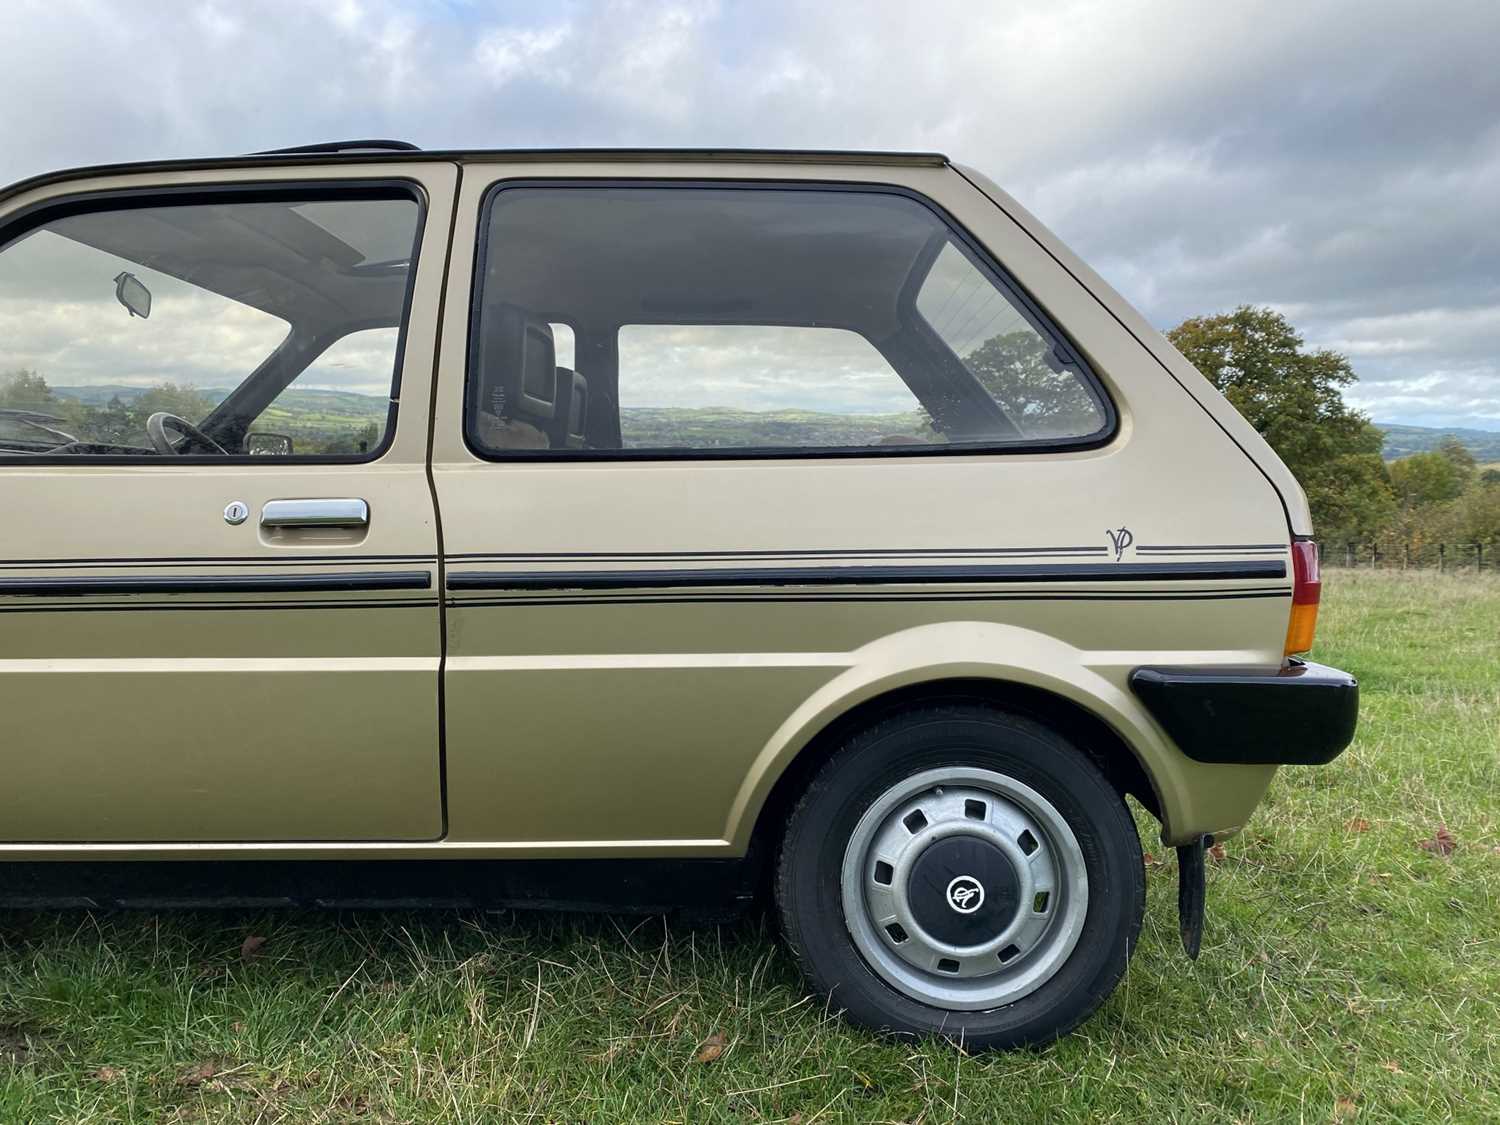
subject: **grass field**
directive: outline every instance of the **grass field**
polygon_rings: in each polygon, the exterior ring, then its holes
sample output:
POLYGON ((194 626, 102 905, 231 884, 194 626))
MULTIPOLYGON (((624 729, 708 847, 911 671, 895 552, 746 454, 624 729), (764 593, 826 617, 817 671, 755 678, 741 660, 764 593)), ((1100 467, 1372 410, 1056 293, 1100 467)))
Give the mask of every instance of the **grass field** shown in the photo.
POLYGON ((1090 1024, 1047 1051, 972 1058, 945 1046, 890 1043, 851 1029, 812 1002, 764 922, 689 931, 667 921, 535 916, 80 914, 0 916, 0 1121, 797 1121, 1333 1121, 1500 1120, 1500 581, 1485 578, 1336 572, 1328 575, 1318 657, 1356 672, 1363 682, 1364 717, 1357 744, 1330 768, 1282 771, 1257 819, 1209 871, 1209 926, 1201 961, 1188 963, 1176 942, 1174 862, 1148 833, 1148 922, 1125 984, 1090 1024))

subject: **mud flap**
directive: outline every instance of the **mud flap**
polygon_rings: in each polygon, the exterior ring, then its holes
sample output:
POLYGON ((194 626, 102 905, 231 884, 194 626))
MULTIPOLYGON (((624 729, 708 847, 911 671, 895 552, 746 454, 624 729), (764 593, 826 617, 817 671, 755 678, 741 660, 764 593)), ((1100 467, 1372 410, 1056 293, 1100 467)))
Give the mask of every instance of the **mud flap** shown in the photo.
POLYGON ((1191 845, 1177 847, 1179 874, 1178 900, 1180 933, 1185 951, 1190 959, 1196 960, 1200 951, 1205 919, 1206 896, 1205 851, 1213 842, 1212 835, 1204 835, 1191 845))

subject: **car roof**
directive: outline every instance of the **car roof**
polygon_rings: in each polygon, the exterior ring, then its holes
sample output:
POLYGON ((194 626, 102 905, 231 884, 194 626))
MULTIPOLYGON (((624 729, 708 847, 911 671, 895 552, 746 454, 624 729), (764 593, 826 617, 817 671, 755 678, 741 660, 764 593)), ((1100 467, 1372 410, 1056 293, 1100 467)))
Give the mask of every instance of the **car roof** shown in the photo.
POLYGON ((734 163, 940 167, 950 164, 947 156, 936 152, 722 148, 630 148, 420 149, 408 142, 387 140, 357 140, 328 142, 240 155, 114 163, 61 169, 21 180, 0 190, 0 201, 34 188, 73 179, 107 175, 286 165, 370 163, 373 158, 380 162, 447 161, 463 163, 504 162, 549 162, 734 163))

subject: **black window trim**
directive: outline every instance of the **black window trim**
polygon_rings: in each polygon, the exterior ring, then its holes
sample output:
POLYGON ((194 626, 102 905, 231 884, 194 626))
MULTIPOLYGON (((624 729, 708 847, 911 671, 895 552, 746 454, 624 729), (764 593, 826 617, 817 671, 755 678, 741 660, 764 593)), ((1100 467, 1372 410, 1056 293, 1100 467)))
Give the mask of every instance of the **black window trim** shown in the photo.
MULTIPOLYGON (((389 451, 395 437, 408 330, 429 205, 426 189, 418 180, 404 177, 353 177, 349 178, 157 185, 80 192, 42 200, 21 209, 0 221, 0 254, 16 239, 59 217, 105 209, 120 210, 220 202, 227 197, 254 202, 294 199, 311 203, 327 200, 408 198, 417 205, 413 244, 394 357, 394 365, 385 427, 379 445, 363 454, 293 454, 289 456, 189 454, 168 457, 150 454, 16 454, 0 451, 0 466, 215 465, 252 465, 267 467, 324 464, 363 464, 377 461, 389 451)), ((295 334, 295 327, 261 363, 270 362, 295 334)), ((241 384, 261 369, 259 364, 241 384)))
POLYGON ((951 213, 923 193, 899 184, 837 180, 725 179, 642 177, 550 177, 503 178, 488 186, 480 200, 469 301, 461 429, 467 450, 486 462, 735 461, 987 456, 1086 451, 1107 446, 1119 433, 1119 415, 1110 394, 1070 335, 951 213), (471 429, 470 398, 478 344, 491 218, 498 197, 507 190, 543 188, 646 188, 823 191, 894 195, 908 198, 929 210, 977 266, 1019 306, 1078 370, 1087 391, 1097 400, 1105 420, 1097 432, 1079 437, 931 445, 807 447, 736 447, 728 449, 488 450, 475 441, 471 429))

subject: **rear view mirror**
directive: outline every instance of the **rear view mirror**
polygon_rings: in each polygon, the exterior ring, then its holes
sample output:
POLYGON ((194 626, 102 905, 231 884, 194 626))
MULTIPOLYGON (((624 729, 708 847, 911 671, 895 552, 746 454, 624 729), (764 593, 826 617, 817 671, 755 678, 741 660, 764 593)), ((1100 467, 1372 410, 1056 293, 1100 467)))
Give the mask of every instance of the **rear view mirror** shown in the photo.
POLYGON ((114 278, 116 288, 115 293, 117 299, 129 312, 132 317, 148 318, 151 310, 152 296, 146 285, 129 272, 122 272, 114 278))
POLYGON ((261 455, 288 456, 293 452, 292 438, 287 435, 264 432, 250 432, 245 439, 245 452, 250 455, 261 456, 261 455))

